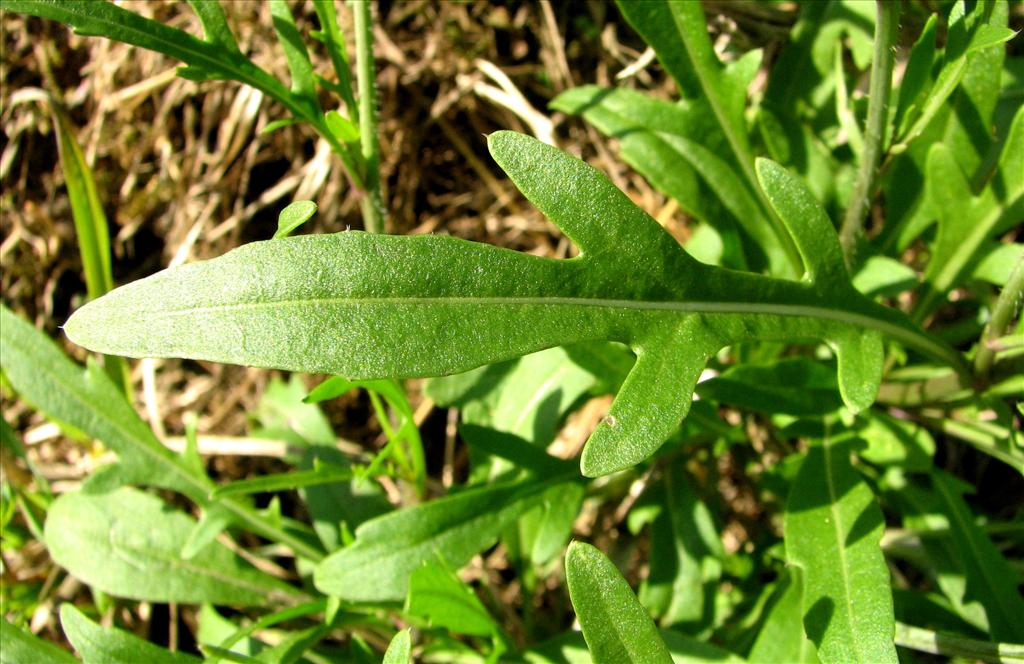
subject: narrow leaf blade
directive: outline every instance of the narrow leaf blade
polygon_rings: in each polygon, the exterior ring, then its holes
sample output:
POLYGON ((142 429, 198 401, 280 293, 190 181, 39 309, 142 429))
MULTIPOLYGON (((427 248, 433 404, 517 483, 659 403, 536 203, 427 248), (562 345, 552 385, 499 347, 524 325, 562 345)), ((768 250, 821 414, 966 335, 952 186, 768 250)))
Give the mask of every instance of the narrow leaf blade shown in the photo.
POLYGON ((638 664, 671 663, 672 658, 654 623, 614 564, 599 550, 585 543, 572 542, 566 555, 566 579, 571 599, 595 664, 620 664, 631 662, 638 664))

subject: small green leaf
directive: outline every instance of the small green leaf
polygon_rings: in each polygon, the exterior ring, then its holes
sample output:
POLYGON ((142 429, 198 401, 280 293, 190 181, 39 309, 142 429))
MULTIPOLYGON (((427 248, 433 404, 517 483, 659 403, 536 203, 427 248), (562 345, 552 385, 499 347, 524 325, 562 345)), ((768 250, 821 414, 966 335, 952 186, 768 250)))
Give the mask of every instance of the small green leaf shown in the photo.
POLYGON ((357 144, 360 139, 360 135, 359 128, 349 120, 336 111, 330 110, 325 115, 325 121, 328 128, 338 141, 344 144, 357 144))
POLYGON ((201 21, 206 41, 222 47, 231 52, 240 54, 240 50, 227 22, 225 14, 219 0, 189 0, 189 3, 201 21))
POLYGON ((314 113, 319 114, 320 110, 313 74, 313 68, 308 52, 295 23, 294 18, 285 0, 270 0, 269 5, 274 27, 283 50, 291 75, 291 92, 314 113))
POLYGON ((487 637, 501 632, 500 628, 471 588, 467 587, 451 570, 440 564, 428 562, 413 572, 409 580, 409 592, 405 608, 407 614, 426 619, 432 627, 442 627, 454 633, 487 637))
POLYGON ((294 230, 311 218, 317 212, 317 206, 315 202, 307 200, 293 202, 284 208, 280 213, 278 219, 278 228, 273 237, 275 238, 286 237, 291 234, 294 230))
POLYGON ((411 654, 412 644, 410 627, 398 632, 392 639, 384 655, 383 664, 410 664, 412 655, 411 654))
POLYGON ((315 464, 314 470, 304 471, 292 471, 284 473, 265 475, 235 482, 218 487, 211 493, 212 497, 282 491, 334 483, 353 479, 353 470, 348 467, 333 467, 328 464, 315 464))
POLYGON ((70 653, 49 642, 42 639, 9 623, 5 617, 0 617, 0 664, 28 664, 40 662, 45 662, 49 664, 80 664, 78 660, 70 653))
POLYGON ((113 628, 103 628, 88 618, 72 604, 65 602, 60 607, 61 625, 69 640, 85 662, 103 662, 107 664, 136 664, 143 662, 154 664, 199 664, 200 659, 183 653, 172 652, 148 642, 126 631, 113 628))
POLYGON ((323 592, 351 601, 374 601, 403 600, 407 594, 410 575, 426 560, 438 559, 457 570, 473 556, 494 543, 503 529, 536 503, 549 483, 517 483, 470 489, 450 496, 381 516, 366 522, 356 529, 356 543, 331 555, 316 568, 314 578, 316 587, 323 592))
POLYGON ((208 602, 235 605, 262 605, 271 597, 285 598, 298 593, 289 586, 250 566, 218 542, 213 542, 186 561, 179 551, 195 526, 195 521, 184 514, 170 510, 162 501, 136 490, 124 488, 97 496, 78 493, 64 494, 53 503, 48 511, 45 534, 47 546, 54 561, 82 581, 114 596, 148 601, 193 603, 208 602))
POLYGON ((824 663, 875 663, 897 661, 893 638, 895 625, 889 575, 879 544, 884 526, 884 519, 871 491, 850 463, 853 440, 827 440, 812 446, 802 464, 787 501, 784 527, 787 560, 801 569, 804 583, 803 622, 807 635, 817 646, 819 659, 824 663))
POLYGON ((624 664, 630 662, 638 664, 653 664, 659 662, 672 662, 672 658, 654 623, 614 564, 601 552, 589 544, 572 542, 566 555, 566 579, 571 599, 592 657, 596 664, 624 664))

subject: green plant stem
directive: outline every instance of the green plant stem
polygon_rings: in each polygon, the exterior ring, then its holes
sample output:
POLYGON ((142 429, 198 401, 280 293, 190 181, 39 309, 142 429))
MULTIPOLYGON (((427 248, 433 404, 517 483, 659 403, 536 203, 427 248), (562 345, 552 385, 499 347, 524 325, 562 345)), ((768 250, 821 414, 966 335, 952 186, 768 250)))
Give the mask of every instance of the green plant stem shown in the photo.
POLYGON ((900 3, 887 0, 877 0, 877 19, 874 41, 874 54, 869 89, 869 97, 863 149, 858 172, 851 199, 841 226, 840 239, 848 266, 852 265, 856 244, 869 209, 872 190, 881 149, 885 139, 894 60, 893 48, 898 25, 900 3))
POLYGON ((974 366, 976 374, 980 377, 984 377, 990 371, 995 355, 995 350, 992 346, 992 342, 1003 335, 1012 321, 1014 315, 1024 296, 1024 253, 1019 258, 995 304, 991 317, 980 339, 979 345, 975 358, 974 366))
POLYGON ((1002 661, 1022 661, 1024 657, 1024 644, 1013 644, 982 641, 951 634, 933 631, 896 622, 895 643, 900 646, 921 652, 954 657, 962 657, 971 660, 1002 661))
POLYGON ((377 135, 377 116, 375 82, 375 71, 370 0, 354 0, 352 4, 355 22, 360 139, 365 168, 363 180, 364 194, 361 205, 365 229, 372 233, 384 233, 383 204, 380 191, 379 154, 379 147, 377 135))

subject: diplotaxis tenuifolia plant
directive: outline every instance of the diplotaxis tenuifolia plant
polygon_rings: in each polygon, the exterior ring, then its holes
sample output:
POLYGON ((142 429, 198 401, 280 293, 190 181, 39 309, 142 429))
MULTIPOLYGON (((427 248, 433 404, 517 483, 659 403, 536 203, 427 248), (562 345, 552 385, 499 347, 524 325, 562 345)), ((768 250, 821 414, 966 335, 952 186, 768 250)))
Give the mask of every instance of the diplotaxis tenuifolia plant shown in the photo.
MULTIPOLYGON (((116 455, 73 490, 55 491, 5 423, 21 480, 5 480, 4 542, 23 525, 56 566, 92 590, 92 599, 39 592, 26 606, 58 609, 62 632, 84 661, 592 661, 896 662, 932 657, 1007 660, 1024 657, 1024 599, 1021 594, 1024 350, 1017 316, 1024 287, 1024 120, 1019 1, 919 2, 832 0, 791 5, 623 0, 613 7, 540 4, 495 8, 491 28, 530 48, 521 26, 543 26, 545 60, 527 97, 499 67, 485 62, 430 104, 432 120, 492 190, 502 185, 443 114, 460 94, 488 99, 535 134, 488 126, 485 149, 504 175, 574 248, 547 256, 439 233, 395 234, 382 171, 374 47, 400 62, 385 31, 432 14, 455 17, 430 39, 447 39, 488 11, 480 6, 382 5, 354 2, 270 0, 269 14, 290 82, 281 82, 240 46, 231 14, 215 1, 191 1, 202 37, 115 4, 48 0, 8 0, 3 7, 176 58, 186 79, 235 81, 257 91, 282 113, 265 132, 295 124, 318 137, 358 201, 363 230, 299 234, 319 209, 310 199, 282 206, 276 233, 207 260, 185 261, 116 288, 99 190, 58 95, 21 95, 52 110, 90 297, 62 326, 68 340, 94 353, 84 369, 32 324, 3 307, 1 360, 9 390, 76 438, 95 439, 116 455), (224 475, 209 470, 194 421, 186 421, 182 450, 173 452, 135 410, 129 364, 120 358, 175 358, 296 372, 270 384, 250 416, 262 440, 281 441, 283 472, 224 475), (564 126, 623 159, 664 206, 644 210, 609 174, 558 147, 564 126), (340 444, 325 407, 357 392, 380 428, 380 446, 340 444), (146 603, 189 611, 190 642, 165 648, 127 629, 146 603), (606 68, 581 69, 580 49, 610 47, 619 31, 641 49, 612 86, 606 68), (447 408, 439 444, 423 413, 447 408), (325 376, 311 391, 298 373, 325 376)), ((74 658, 33 633, 41 628, 24 610, 4 610, 3 649, 17 662, 74 658)))

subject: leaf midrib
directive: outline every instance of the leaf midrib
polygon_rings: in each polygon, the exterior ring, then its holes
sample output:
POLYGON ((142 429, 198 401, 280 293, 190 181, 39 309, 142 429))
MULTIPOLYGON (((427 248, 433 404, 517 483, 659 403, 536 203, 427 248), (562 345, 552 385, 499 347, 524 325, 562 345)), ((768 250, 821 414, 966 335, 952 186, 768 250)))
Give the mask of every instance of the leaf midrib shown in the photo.
POLYGON ((852 604, 851 589, 844 536, 841 515, 838 510, 838 500, 833 473, 831 444, 826 441, 823 445, 823 453, 826 481, 830 499, 829 507, 836 536, 840 572, 841 572, 846 612, 846 621, 849 632, 851 646, 857 655, 857 661, 865 661, 855 634, 854 623, 854 609, 852 604))
POLYGON ((169 317, 239 310, 334 305, 423 305, 510 306, 570 306, 642 311, 659 311, 675 313, 722 314, 756 314, 815 318, 878 330, 933 358, 957 368, 962 364, 958 354, 927 336, 880 318, 856 312, 813 305, 764 302, 726 301, 661 301, 549 296, 459 296, 334 297, 285 299, 203 306, 180 309, 137 311, 132 316, 146 316, 169 317))

